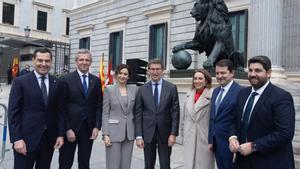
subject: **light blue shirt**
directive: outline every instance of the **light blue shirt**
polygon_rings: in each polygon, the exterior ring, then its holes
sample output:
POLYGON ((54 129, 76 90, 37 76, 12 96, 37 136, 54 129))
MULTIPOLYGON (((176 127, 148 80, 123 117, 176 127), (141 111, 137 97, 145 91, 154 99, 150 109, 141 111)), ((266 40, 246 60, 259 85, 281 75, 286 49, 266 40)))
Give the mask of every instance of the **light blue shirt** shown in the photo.
MULTIPOLYGON (((163 80, 161 79, 157 82, 151 80, 152 88, 152 93, 154 97, 155 85, 156 84, 158 84, 157 88, 158 86, 158 102, 160 102, 160 98, 162 85, 163 80)), ((136 139, 143 139, 143 137, 141 136, 137 136, 136 139)))
MULTIPOLYGON (((227 85, 223 87, 221 85, 221 89, 222 87, 224 91, 223 90, 222 97, 220 102, 220 104, 228 92, 233 83, 233 79, 232 81, 227 84, 227 85)), ((220 90, 216 98, 215 103, 216 105, 217 98, 221 96, 218 95, 220 95, 220 91, 222 90, 220 90)))
POLYGON ((154 97, 155 85, 156 84, 158 84, 157 88, 158 86, 158 103, 160 103, 160 99, 162 84, 163 80, 161 79, 157 82, 151 80, 152 86, 152 92, 154 97))
POLYGON ((89 73, 83 74, 85 73, 83 73, 77 69, 77 71, 81 79, 81 83, 83 84, 83 79, 82 75, 87 75, 86 79, 85 79, 87 86, 88 89, 89 85, 89 79, 88 81, 89 77, 89 73))

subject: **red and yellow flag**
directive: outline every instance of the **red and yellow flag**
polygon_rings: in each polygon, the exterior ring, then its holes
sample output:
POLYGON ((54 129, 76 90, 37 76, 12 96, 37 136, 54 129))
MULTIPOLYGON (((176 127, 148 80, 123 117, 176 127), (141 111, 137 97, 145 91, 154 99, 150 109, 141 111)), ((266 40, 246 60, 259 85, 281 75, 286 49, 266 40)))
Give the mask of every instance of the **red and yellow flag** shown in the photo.
POLYGON ((100 80, 102 88, 102 94, 104 91, 105 85, 105 81, 104 66, 104 52, 100 58, 100 62, 99 75, 100 80))
POLYGON ((12 74, 13 78, 16 78, 19 72, 19 58, 16 56, 15 55, 13 59, 12 70, 12 74))
POLYGON ((112 69, 112 62, 110 58, 109 62, 107 76, 108 80, 108 84, 107 85, 113 84, 113 77, 111 73, 112 69))

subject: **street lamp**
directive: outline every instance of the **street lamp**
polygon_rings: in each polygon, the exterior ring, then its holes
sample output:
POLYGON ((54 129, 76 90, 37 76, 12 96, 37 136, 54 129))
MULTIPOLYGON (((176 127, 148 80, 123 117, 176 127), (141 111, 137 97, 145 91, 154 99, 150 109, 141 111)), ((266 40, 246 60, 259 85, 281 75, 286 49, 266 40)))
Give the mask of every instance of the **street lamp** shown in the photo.
POLYGON ((27 38, 29 38, 31 29, 30 30, 29 26, 26 26, 26 28, 24 28, 25 36, 27 38))

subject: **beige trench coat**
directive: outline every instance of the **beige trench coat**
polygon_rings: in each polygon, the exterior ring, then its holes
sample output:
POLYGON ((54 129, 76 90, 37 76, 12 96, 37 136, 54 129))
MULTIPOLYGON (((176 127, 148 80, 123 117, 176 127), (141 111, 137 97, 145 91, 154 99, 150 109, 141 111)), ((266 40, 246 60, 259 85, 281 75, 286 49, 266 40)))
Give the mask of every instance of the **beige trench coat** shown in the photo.
POLYGON ((194 101, 195 89, 187 93, 186 100, 184 106, 184 143, 183 141, 184 147, 184 169, 214 169, 214 164, 215 162, 213 153, 209 151, 208 146, 208 134, 210 110, 211 97, 213 89, 205 89, 202 94, 194 105, 194 101))

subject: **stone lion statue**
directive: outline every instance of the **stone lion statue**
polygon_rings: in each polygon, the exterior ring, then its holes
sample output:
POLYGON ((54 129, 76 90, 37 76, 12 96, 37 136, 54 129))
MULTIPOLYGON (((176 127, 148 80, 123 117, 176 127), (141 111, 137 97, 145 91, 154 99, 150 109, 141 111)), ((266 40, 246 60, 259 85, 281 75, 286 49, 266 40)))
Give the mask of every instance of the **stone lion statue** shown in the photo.
POLYGON ((190 13, 195 19, 198 23, 193 40, 176 46, 173 49, 173 53, 178 52, 176 51, 187 49, 191 49, 197 51, 201 53, 205 52, 208 58, 204 63, 203 67, 207 69, 212 69, 217 61, 221 59, 228 59, 232 60, 237 70, 243 70, 243 56, 239 52, 234 50, 233 39, 231 29, 231 23, 228 16, 228 10, 226 5, 223 0, 197 0, 192 9, 190 13))

